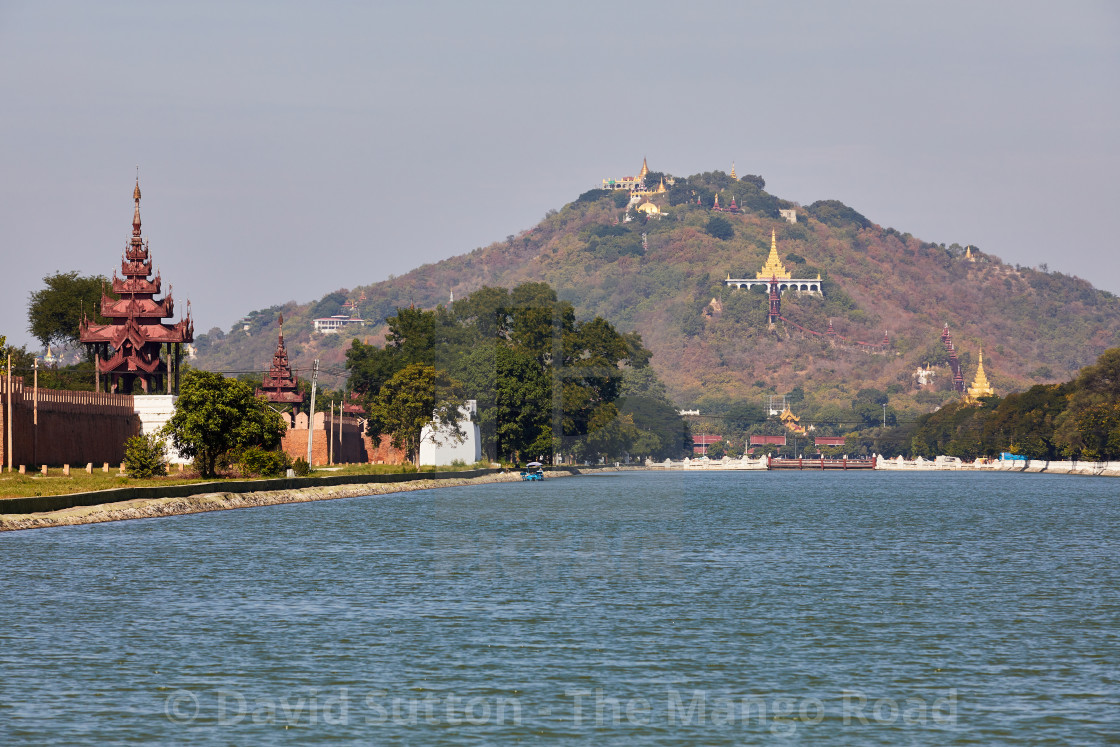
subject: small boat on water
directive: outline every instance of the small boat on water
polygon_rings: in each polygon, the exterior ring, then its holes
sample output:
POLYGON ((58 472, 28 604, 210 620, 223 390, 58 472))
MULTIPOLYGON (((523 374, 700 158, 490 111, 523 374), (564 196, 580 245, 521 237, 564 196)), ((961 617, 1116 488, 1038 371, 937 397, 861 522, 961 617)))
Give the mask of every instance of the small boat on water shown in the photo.
POLYGON ((526 465, 526 469, 520 473, 522 479, 526 481, 539 481, 543 480, 543 464, 540 462, 531 462, 526 465))

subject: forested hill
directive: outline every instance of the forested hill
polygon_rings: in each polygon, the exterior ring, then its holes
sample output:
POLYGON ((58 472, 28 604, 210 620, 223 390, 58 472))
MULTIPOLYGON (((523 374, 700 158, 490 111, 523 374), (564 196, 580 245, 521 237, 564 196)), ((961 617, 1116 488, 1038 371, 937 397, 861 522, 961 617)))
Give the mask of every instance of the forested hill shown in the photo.
MULTIPOLYGON (((652 364, 678 405, 699 407, 793 392, 806 412, 850 405, 858 390, 877 389, 890 395, 893 408, 926 412, 952 397, 946 351, 939 338, 947 322, 969 382, 982 345, 987 376, 1001 395, 1036 383, 1066 380, 1120 340, 1120 300, 1077 277, 1009 265, 973 246, 969 260, 964 247, 930 243, 894 229, 877 226, 855 210, 831 199, 800 207, 767 193, 759 176, 735 180, 720 171, 673 179, 671 188, 652 199, 667 215, 647 218, 631 206, 627 223, 626 194, 593 190, 548 215, 536 227, 505 240, 376 284, 341 290, 309 305, 291 303, 251 313, 228 333, 216 329, 199 336, 197 365, 214 370, 266 369, 276 344, 277 315, 284 312, 287 349, 299 367, 318 357, 338 368, 353 335, 312 334, 311 319, 338 313, 347 300, 357 301, 362 318, 377 322, 359 331, 363 340, 378 342, 383 320, 399 306, 435 307, 487 285, 511 287, 526 280, 547 281, 585 317, 601 315, 623 331, 638 330, 654 355, 652 364), (795 277, 823 277, 824 298, 788 293, 782 297, 782 316, 806 329, 824 333, 831 318, 836 333, 851 340, 881 341, 885 332, 891 342, 886 352, 811 334, 785 321, 768 330, 766 292, 724 288, 724 277, 754 277, 768 255, 773 230, 780 258, 795 277), (934 368, 934 384, 918 388, 913 372, 925 362, 934 368), (739 214, 712 211, 715 195, 725 207, 735 198, 739 214), (798 223, 788 224, 777 211, 795 207, 798 223)), ((664 175, 651 173, 646 182, 656 185, 664 175)), ((374 246, 371 258, 392 248, 374 246)))

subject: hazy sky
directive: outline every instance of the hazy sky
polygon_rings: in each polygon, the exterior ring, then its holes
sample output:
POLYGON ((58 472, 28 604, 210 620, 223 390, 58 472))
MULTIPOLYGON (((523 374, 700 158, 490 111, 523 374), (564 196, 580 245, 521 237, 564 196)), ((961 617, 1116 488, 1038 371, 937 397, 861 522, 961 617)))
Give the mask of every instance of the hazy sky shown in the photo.
POLYGON ((652 169, 683 175, 717 169, 762 174, 771 193, 799 202, 839 198, 875 221, 935 242, 973 244, 1014 264, 1045 264, 1120 294, 1115 219, 1120 187, 1120 2, 585 2, 239 3, 65 2, 0 0, 0 334, 27 343, 26 297, 56 270, 111 275, 130 232, 134 172, 140 165, 144 230, 156 262, 180 305, 191 299, 198 332, 229 325, 250 310, 384 279, 517 233, 608 176, 635 174, 645 155, 652 169))

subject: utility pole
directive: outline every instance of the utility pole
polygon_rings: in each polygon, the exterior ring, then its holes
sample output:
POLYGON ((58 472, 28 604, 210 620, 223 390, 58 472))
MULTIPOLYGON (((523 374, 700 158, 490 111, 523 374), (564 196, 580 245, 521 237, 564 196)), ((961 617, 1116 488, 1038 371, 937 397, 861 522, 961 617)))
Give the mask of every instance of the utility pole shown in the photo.
POLYGON ((32 462, 38 464, 37 453, 38 432, 37 429, 38 379, 39 360, 36 356, 34 360, 33 399, 33 449, 32 462))
POLYGON ((9 474, 13 469, 13 451, 12 436, 13 432, 12 423, 12 386, 11 363, 11 354, 9 353, 7 359, 7 397, 6 436, 5 443, 7 455, 7 466, 9 474))
POLYGON ((342 454, 346 454, 343 447, 343 418, 348 382, 348 377, 344 382, 342 393, 342 400, 339 406, 338 429, 338 443, 339 447, 338 451, 342 454))
POLYGON ((882 408, 883 406, 883 418, 882 425, 884 429, 886 426, 886 407, 887 407, 886 403, 883 403, 882 408))
POLYGON ((319 361, 317 358, 314 363, 311 394, 310 411, 308 425, 308 434, 307 459, 309 467, 312 465, 312 452, 314 416, 315 412, 315 402, 317 382, 317 377, 319 365, 319 361))

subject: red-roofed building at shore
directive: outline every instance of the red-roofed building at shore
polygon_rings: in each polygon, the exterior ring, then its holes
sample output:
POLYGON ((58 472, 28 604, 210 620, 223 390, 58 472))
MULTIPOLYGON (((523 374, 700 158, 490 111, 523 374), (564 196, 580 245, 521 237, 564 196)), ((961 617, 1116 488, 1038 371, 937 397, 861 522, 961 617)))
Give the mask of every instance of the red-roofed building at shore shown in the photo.
POLYGON ((719 435, 703 434, 695 434, 692 438, 694 455, 699 456, 705 456, 709 446, 723 440, 723 437, 719 435))
POLYGON ((137 179, 133 195, 135 204, 132 235, 121 262, 123 278, 118 278, 115 271, 112 280, 112 291, 118 298, 102 293, 100 315, 111 320, 106 324, 96 324, 84 316, 79 329, 81 342, 91 348, 95 358, 96 391, 101 391, 101 376, 106 377, 110 393, 131 393, 134 381, 138 378, 144 393, 154 393, 158 388, 172 394, 178 391, 181 345, 193 342, 193 324, 188 303, 187 316, 176 323, 163 323, 164 319, 174 317, 174 303, 170 292, 161 300, 154 300, 161 292, 161 278, 158 272, 152 279, 152 264, 147 243, 141 235, 140 204, 141 194, 137 179))

